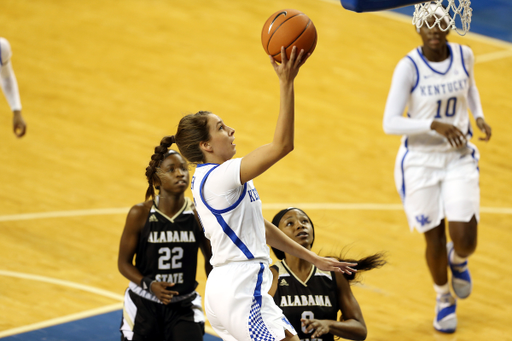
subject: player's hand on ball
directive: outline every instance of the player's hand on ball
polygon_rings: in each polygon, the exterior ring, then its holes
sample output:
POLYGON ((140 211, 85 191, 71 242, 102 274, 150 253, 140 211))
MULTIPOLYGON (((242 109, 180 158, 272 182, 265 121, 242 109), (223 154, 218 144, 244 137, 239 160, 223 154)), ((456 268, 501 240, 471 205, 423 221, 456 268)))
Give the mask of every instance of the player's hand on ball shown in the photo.
POLYGON ((270 59, 276 73, 281 81, 290 82, 294 80, 297 75, 300 68, 306 61, 309 56, 309 54, 305 56, 304 49, 297 53, 297 48, 293 46, 289 61, 286 55, 285 49, 283 46, 281 49, 281 59, 282 61, 279 65, 276 60, 270 55, 270 59))
POLYGON ((176 284, 175 283, 154 281, 151 285, 151 290, 154 294, 162 303, 166 305, 169 304, 174 296, 179 295, 179 292, 170 290, 168 289, 176 284))

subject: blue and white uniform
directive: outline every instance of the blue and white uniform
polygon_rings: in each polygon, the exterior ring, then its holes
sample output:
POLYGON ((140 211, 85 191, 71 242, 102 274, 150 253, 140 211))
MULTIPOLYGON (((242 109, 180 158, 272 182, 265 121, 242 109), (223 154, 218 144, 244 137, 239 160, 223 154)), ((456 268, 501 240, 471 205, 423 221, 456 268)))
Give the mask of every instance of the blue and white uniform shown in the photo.
POLYGON ((479 154, 477 148, 469 142, 461 148, 453 148, 445 137, 430 129, 433 120, 451 124, 462 130, 468 141, 473 135, 468 113, 469 108, 474 118, 483 117, 483 113, 478 92, 473 75, 474 55, 469 47, 448 42, 449 56, 446 60, 439 62, 428 61, 423 55, 420 47, 412 51, 399 62, 395 70, 386 106, 383 125, 386 133, 404 135, 397 157, 395 167, 395 183, 404 205, 410 227, 425 232, 439 225, 442 219, 446 217, 450 221, 469 221, 474 214, 479 220, 479 173, 478 166, 479 154), (402 116, 407 106, 407 117, 402 116))
POLYGON ((12 66, 12 62, 10 60, 12 56, 11 48, 9 42, 4 38, 0 37, 0 86, 5 95, 8 103, 12 111, 18 111, 22 109, 21 104, 17 80, 14 73, 12 66))
POLYGON ((272 274, 268 267, 272 262, 266 242, 265 228, 260 199, 252 181, 242 184, 240 180, 241 158, 226 161, 222 164, 199 164, 192 179, 191 187, 197 211, 206 236, 210 240, 212 248, 211 263, 214 267, 207 280, 205 294, 205 310, 209 321, 214 329, 223 340, 282 340, 285 336, 285 328, 295 333, 288 321, 268 293, 272 283, 272 274))

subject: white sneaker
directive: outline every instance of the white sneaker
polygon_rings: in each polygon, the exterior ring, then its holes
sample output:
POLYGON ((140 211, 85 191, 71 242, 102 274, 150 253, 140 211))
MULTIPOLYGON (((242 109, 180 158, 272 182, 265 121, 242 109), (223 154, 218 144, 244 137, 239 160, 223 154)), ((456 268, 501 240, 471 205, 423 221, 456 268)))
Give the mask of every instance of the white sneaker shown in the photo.
POLYGON ((450 269, 452 273, 452 287, 454 292, 457 297, 462 299, 467 298, 470 294, 472 290, 472 282, 470 273, 468 267, 468 263, 467 259, 464 263, 458 264, 453 264, 451 261, 451 255, 454 251, 453 242, 449 242, 447 245, 448 258, 448 262, 450 269))
POLYGON ((436 314, 433 324, 436 330, 445 333, 454 333, 456 329, 457 325, 457 318, 455 313, 456 307, 456 299, 449 293, 447 294, 437 296, 437 301, 435 310, 436 314))

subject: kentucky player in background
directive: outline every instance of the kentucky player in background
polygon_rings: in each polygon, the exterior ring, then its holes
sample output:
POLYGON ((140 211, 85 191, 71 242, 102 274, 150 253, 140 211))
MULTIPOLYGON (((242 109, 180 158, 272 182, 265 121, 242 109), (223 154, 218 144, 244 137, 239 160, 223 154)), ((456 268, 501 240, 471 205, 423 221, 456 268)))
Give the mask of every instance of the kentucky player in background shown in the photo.
POLYGON ((146 195, 146 201, 132 207, 128 214, 120 245, 118 263, 119 270, 130 282, 125 295, 121 332, 124 340, 182 340, 199 341, 203 340, 205 320, 201 304, 201 297, 195 290, 197 286, 196 275, 198 249, 200 248, 205 259, 205 271, 208 276, 210 269, 211 248, 197 220, 194 205, 184 194, 189 184, 188 164, 179 153, 169 148, 173 141, 172 137, 164 137, 152 156, 146 174, 149 185, 146 195), (155 195, 155 188, 159 190, 159 194, 155 195))
POLYGON ((26 124, 22 115, 21 110, 22 109, 21 104, 17 80, 14 73, 11 60, 12 52, 9 42, 4 38, 0 37, 0 86, 13 113, 13 128, 14 134, 18 137, 24 136, 26 132, 26 124))
MULTIPOLYGON (((395 163, 395 182, 403 203, 410 228, 415 228, 426 237, 426 259, 434 284, 437 300, 435 311, 434 326, 436 330, 447 333, 453 333, 457 327, 456 308, 456 297, 464 299, 471 295, 472 283, 468 267, 468 258, 476 249, 480 198, 478 161, 480 152, 469 140, 473 135, 468 113, 470 109, 478 127, 486 136, 479 139, 487 142, 491 136, 491 128, 485 121, 474 77, 474 56, 470 47, 447 42, 448 30, 442 31, 436 24, 431 30, 424 24, 418 31, 424 44, 413 50, 399 62, 394 72, 385 110, 383 123, 384 131, 388 134, 404 135, 395 163), (447 267, 451 269, 454 297, 450 292, 447 267), (449 221, 448 228, 451 242, 447 243, 445 219, 449 221), (407 117, 402 116, 407 106, 407 117)), ((428 20, 430 25, 444 14, 439 7, 434 16, 428 20)), ((447 28, 448 18, 441 22, 442 28, 447 28)))

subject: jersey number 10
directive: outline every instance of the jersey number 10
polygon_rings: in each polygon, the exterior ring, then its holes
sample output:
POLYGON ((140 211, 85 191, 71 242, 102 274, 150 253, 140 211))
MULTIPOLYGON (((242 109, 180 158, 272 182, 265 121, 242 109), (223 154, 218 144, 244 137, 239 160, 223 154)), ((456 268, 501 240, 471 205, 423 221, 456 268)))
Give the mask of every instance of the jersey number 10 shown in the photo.
MULTIPOLYGON (((456 111, 457 98, 456 97, 452 97, 447 100, 446 104, 445 115, 447 117, 452 117, 455 115, 456 111)), ((442 100, 438 100, 437 103, 437 109, 435 118, 442 118, 441 112, 442 100)))

